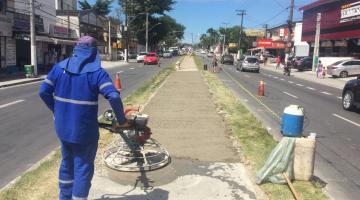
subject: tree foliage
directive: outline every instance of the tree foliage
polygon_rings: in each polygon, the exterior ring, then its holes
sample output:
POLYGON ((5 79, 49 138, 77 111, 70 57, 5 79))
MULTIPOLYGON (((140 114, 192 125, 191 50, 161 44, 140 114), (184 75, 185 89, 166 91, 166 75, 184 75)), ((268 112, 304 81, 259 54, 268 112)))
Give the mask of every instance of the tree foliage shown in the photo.
MULTIPOLYGON (((239 43, 240 33, 240 27, 238 26, 234 26, 232 27, 227 27, 225 30, 225 27, 220 27, 217 31, 213 28, 209 28, 206 33, 201 35, 200 39, 200 43, 199 45, 200 47, 209 49, 210 47, 220 43, 222 44, 224 35, 226 35, 226 46, 230 43, 234 43, 238 44, 239 43)), ((245 32, 242 32, 242 36, 241 49, 247 49, 252 47, 252 43, 257 39, 246 35, 245 32)))
POLYGON ((123 8, 123 12, 128 16, 128 26, 130 30, 137 38, 140 44, 145 44, 146 21, 146 17, 145 13, 149 13, 149 45, 153 47, 160 43, 164 42, 168 45, 172 45, 176 43, 183 38, 185 27, 182 25, 176 22, 176 20, 166 15, 166 12, 172 11, 172 7, 175 2, 174 0, 119 0, 119 5, 123 8))
POLYGON ((93 9, 99 15, 104 16, 108 15, 111 11, 112 6, 110 5, 112 4, 114 0, 96 0, 96 1, 93 5, 89 4, 90 3, 86 0, 82 0, 84 1, 79 1, 80 8, 83 10, 93 9))

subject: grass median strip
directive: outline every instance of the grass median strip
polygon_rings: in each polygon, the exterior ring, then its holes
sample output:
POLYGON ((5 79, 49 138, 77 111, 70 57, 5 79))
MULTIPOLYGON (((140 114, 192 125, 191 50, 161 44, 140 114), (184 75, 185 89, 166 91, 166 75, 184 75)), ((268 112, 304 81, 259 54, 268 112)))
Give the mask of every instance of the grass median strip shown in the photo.
MULTIPOLYGON (((261 168, 265 162, 268 156, 277 143, 262 125, 235 96, 230 89, 229 89, 219 80, 215 74, 208 71, 203 71, 203 62, 201 58, 194 56, 195 61, 204 78, 208 85, 214 99, 215 104, 221 113, 223 113, 224 119, 228 127, 237 138, 240 145, 241 154, 245 159, 253 173, 261 168)), ((300 194, 302 199, 321 200, 327 199, 321 189, 312 185, 310 182, 304 181, 295 181, 294 185, 300 194)), ((287 185, 279 185, 267 183, 260 186, 269 198, 275 200, 286 200, 293 199, 292 194, 287 185)))
MULTIPOLYGON (((14 181, 15 183, 0 191, 0 200, 39 200, 58 199, 58 185, 57 181, 58 173, 58 169, 61 159, 60 149, 58 149, 41 163, 40 165, 30 170, 14 181)), ((163 69, 150 80, 144 83, 143 86, 138 89, 125 99, 124 100, 124 105, 134 105, 145 106, 148 100, 157 89, 175 69, 175 63, 177 60, 169 66, 163 69)), ((103 129, 100 129, 100 136, 97 159, 96 162, 96 167, 102 166, 101 159, 102 150, 111 142, 114 137, 114 135, 103 129)), ((183 57, 180 57, 178 60, 182 61, 183 57)))

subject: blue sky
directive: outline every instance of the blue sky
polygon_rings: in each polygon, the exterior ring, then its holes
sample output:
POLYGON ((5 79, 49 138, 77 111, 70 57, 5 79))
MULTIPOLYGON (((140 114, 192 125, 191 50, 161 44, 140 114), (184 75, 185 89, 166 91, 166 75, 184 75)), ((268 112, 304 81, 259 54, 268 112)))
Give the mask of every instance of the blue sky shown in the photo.
MULTIPOLYGON (((235 9, 245 9, 247 14, 244 18, 244 27, 249 28, 261 28, 266 22, 270 27, 284 23, 287 19, 289 14, 288 10, 284 10, 290 5, 290 0, 177 0, 173 10, 167 14, 171 16, 186 27, 186 31, 184 41, 191 42, 191 33, 195 34, 193 39, 197 40, 200 34, 205 33, 208 28, 218 28, 225 25, 221 23, 229 23, 229 26, 238 25, 240 24, 240 16, 236 15, 235 9)), ((317 0, 295 0, 294 20, 302 20, 302 13, 299 12, 299 7, 313 2, 317 0)), ((89 0, 89 2, 93 2, 96 0, 89 0)))

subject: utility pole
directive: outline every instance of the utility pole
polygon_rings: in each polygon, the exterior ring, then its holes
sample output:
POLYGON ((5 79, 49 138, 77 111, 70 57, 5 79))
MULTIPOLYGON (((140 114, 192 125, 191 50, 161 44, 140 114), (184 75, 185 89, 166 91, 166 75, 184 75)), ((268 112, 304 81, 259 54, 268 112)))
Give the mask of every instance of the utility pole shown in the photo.
POLYGON ((37 64, 36 47, 36 38, 35 21, 35 13, 34 4, 34 0, 30 0, 30 33, 31 57, 31 65, 34 66, 34 76, 36 77, 38 74, 37 64))
POLYGON ((150 13, 146 12, 146 35, 145 39, 146 41, 146 52, 148 52, 148 30, 149 32, 148 27, 148 20, 149 14, 150 13))
POLYGON ((124 45, 125 49, 124 51, 125 57, 124 59, 127 63, 128 61, 129 44, 128 46, 129 41, 128 26, 128 7, 127 7, 128 5, 127 0, 125 2, 125 12, 124 10, 125 16, 125 26, 123 31, 125 32, 125 43, 124 45))
POLYGON ((288 34, 286 48, 285 63, 286 65, 289 55, 291 52, 293 46, 292 41, 293 25, 293 14, 294 4, 294 0, 291 0, 289 16, 288 21, 288 34))
POLYGON ((317 13, 316 31, 315 37, 315 41, 313 54, 313 58, 312 71, 316 71, 315 70, 318 64, 319 51, 320 41, 320 33, 321 17, 321 13, 317 13))
POLYGON ((111 20, 109 16, 109 20, 108 24, 109 28, 109 33, 108 44, 109 52, 108 50, 110 60, 112 60, 112 53, 111 38, 111 20))
POLYGON ((246 10, 236 10, 237 14, 237 15, 241 16, 240 32, 239 43, 239 47, 238 56, 239 60, 242 54, 241 45, 242 38, 243 26, 243 18, 245 14, 246 16, 246 10))
POLYGON ((223 23, 225 22, 221 23, 225 25, 225 28, 224 38, 223 45, 223 49, 222 53, 224 56, 225 52, 225 48, 226 40, 227 29, 227 25, 230 23, 223 23))
POLYGON ((264 38, 267 39, 267 36, 268 24, 265 24, 264 27, 265 29, 264 38))

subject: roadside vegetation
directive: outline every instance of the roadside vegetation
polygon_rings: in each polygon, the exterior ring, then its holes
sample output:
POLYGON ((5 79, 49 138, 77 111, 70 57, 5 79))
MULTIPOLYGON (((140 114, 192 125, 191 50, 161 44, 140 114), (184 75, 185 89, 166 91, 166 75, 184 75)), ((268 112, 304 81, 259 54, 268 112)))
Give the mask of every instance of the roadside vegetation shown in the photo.
MULTIPOLYGON (((264 127, 262 126, 261 122, 254 117, 249 111, 235 96, 230 89, 229 89, 217 78, 215 74, 208 71, 203 71, 203 62, 201 58, 194 56, 195 63, 202 74, 204 79, 207 83, 219 112, 222 113, 226 124, 229 129, 237 138, 240 146, 242 159, 250 169, 254 177, 257 171, 261 168, 265 162, 268 156, 277 143, 264 127)), ((295 181, 294 185, 296 189, 300 194, 302 199, 313 200, 323 200, 328 199, 320 188, 307 181, 295 181)), ((280 185, 268 183, 260 186, 260 187, 271 200, 284 200, 295 199, 287 185, 280 185)))
MULTIPOLYGON (((16 180, 15 179, 14 184, 0 191, 0 200, 41 200, 58 199, 58 170, 61 159, 60 149, 56 149, 51 155, 46 158, 37 166, 27 172, 16 180)), ((150 80, 144 83, 143 86, 138 89, 129 96, 123 100, 124 106, 137 106, 144 107, 148 101, 158 88, 175 69, 175 65, 176 59, 170 66, 163 69, 150 80)), ((95 162, 96 166, 96 171, 102 170, 102 155, 104 148, 114 139, 114 134, 109 134, 109 131, 100 128, 100 136, 97 157, 95 162)), ((183 57, 180 57, 178 60, 182 61, 183 57)))

